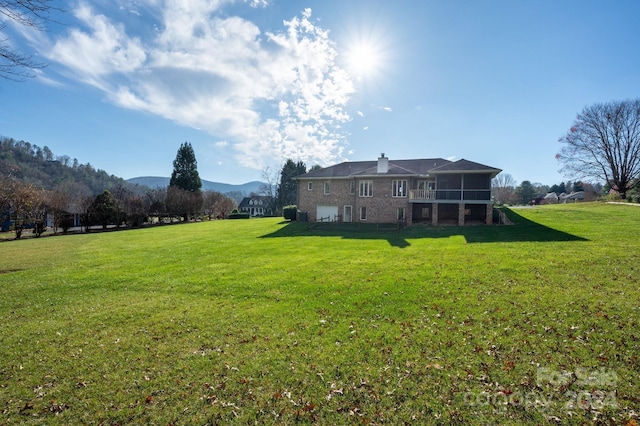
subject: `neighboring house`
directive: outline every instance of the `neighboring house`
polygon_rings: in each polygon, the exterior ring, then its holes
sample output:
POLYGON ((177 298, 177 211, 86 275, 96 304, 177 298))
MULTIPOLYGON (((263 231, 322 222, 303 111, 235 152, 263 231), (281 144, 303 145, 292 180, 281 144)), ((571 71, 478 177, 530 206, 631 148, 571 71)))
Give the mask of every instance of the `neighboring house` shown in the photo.
POLYGON ((78 227, 83 226, 82 220, 82 216, 86 214, 86 209, 82 208, 79 204, 75 203, 68 204, 66 212, 63 213, 63 220, 66 220, 70 227, 78 227))
POLYGON ((450 161, 442 158, 430 159, 390 160, 382 154, 377 161, 346 162, 309 172, 296 178, 298 185, 298 210, 307 214, 307 220, 316 222, 325 221, 383 223, 403 222, 409 224, 426 223, 435 225, 444 224, 458 225, 484 223, 491 224, 493 220, 493 203, 491 197, 491 180, 502 170, 466 160, 450 161))
POLYGON ((272 214, 272 197, 268 196, 250 196, 242 199, 238 207, 238 211, 249 213, 250 216, 263 216, 272 214))
POLYGON ((583 201, 585 197, 585 195, 584 191, 579 191, 575 192, 571 192, 570 194, 561 193, 559 197, 559 202, 562 203, 567 203, 583 201))
POLYGON ((585 197, 585 191, 578 191, 576 192, 572 192, 568 194, 564 193, 564 192, 559 195, 553 192, 547 194, 542 200, 541 204, 556 203, 554 204, 563 203, 577 202, 584 201, 585 197))
POLYGON ((540 204, 556 204, 560 201, 558 196, 555 192, 551 192, 547 194, 546 194, 544 198, 542 199, 540 204))

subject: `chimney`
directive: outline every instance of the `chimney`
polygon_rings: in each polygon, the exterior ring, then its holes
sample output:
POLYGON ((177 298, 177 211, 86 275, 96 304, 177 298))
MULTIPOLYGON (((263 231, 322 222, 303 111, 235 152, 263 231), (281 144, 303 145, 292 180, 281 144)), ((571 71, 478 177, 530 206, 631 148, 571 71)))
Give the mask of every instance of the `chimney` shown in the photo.
POLYGON ((384 153, 383 152, 379 158, 378 157, 377 169, 377 173, 387 173, 389 168, 389 161, 387 157, 386 158, 384 153))

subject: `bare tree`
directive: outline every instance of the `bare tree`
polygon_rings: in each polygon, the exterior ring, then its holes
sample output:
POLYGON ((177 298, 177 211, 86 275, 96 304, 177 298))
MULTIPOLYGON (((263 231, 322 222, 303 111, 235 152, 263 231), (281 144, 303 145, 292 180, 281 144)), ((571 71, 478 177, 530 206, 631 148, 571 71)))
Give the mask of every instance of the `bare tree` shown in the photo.
MULTIPOLYGON (((120 184, 110 190, 111 193, 116 202, 116 212, 117 220, 116 227, 119 228, 122 221, 126 222, 127 216, 127 204, 129 199, 133 197, 133 193, 127 188, 124 185, 120 184)), ((138 208, 140 206, 136 206, 134 210, 138 208)))
POLYGON ((263 195, 269 198, 266 206, 265 207, 265 211, 269 215, 271 215, 275 209, 276 199, 276 190, 278 182, 279 175, 278 171, 272 169, 272 168, 268 166, 263 169, 261 174, 262 182, 259 189, 260 194, 258 195, 263 195))
POLYGON ((224 218, 237 206, 235 201, 226 195, 213 191, 206 191, 203 193, 204 205, 204 212, 210 220, 214 217, 217 218, 224 218))
POLYGON ((499 204, 511 203, 515 201, 515 190, 517 183, 513 176, 507 173, 501 172, 492 180, 492 193, 494 201, 499 204))
POLYGON ((65 216, 67 213, 70 202, 70 195, 60 190, 51 190, 46 192, 46 200, 49 211, 53 217, 53 232, 58 233, 58 227, 62 227, 65 234, 70 226, 69 224, 65 222, 65 216))
POLYGON ((165 201, 168 213, 173 217, 182 217, 185 222, 193 218, 195 218, 201 213, 203 205, 203 199, 202 192, 198 191, 193 192, 174 186, 168 186, 165 201))
POLYGON ((46 211, 44 190, 39 189, 32 184, 15 181, 7 179, 3 181, 5 202, 9 208, 10 216, 14 221, 14 228, 16 239, 20 239, 23 231, 27 226, 33 226, 35 236, 39 237, 44 230, 44 223, 46 211))
POLYGON ((12 181, 8 176, 0 175, 0 211, 4 211, 9 208, 11 197, 12 181))
POLYGON ((207 190, 203 192, 203 205, 204 213, 210 221, 214 217, 220 216, 219 207, 221 202, 224 197, 221 193, 214 191, 207 190))
MULTIPOLYGON (((41 31, 43 31, 47 23, 52 21, 51 16, 52 12, 63 10, 53 5, 55 0, 0 0, 0 33, 4 30, 10 22, 23 26, 41 31)), ((31 55, 19 52, 13 48, 8 38, 0 38, 0 77, 8 80, 21 81, 34 76, 33 70, 44 68, 46 64, 35 61, 31 55)))
MULTIPOLYGON (((167 189, 165 188, 159 188, 150 190, 145 193, 145 204, 148 205, 149 215, 157 217, 158 223, 163 223, 163 219, 161 219, 167 215, 166 201, 167 189)), ((153 220, 151 217, 150 219, 152 222, 153 220)))
POLYGON ((229 214, 235 209, 237 208, 237 206, 236 202, 232 199, 226 196, 223 196, 223 198, 219 204, 218 208, 219 213, 223 219, 225 217, 229 214))
POLYGON ((57 232, 57 226, 63 227, 63 232, 67 232, 69 228, 75 225, 75 216, 79 215, 82 223, 84 223, 86 218, 87 210, 93 201, 93 197, 92 192, 86 184, 70 181, 64 181, 55 186, 52 194, 50 194, 53 199, 49 199, 50 206, 54 215, 54 231, 57 232))
POLYGON ((275 196, 275 190, 278 180, 278 171, 272 169, 271 167, 267 166, 262 170, 261 175, 262 182, 259 189, 260 195, 270 196, 272 200, 275 196))
POLYGON ((135 195, 133 193, 129 193, 129 195, 125 198, 124 203, 124 214, 127 225, 134 227, 138 227, 142 225, 149 212, 149 208, 147 203, 145 203, 145 199, 141 196, 135 195))
POLYGON ((626 198, 626 193, 635 187, 639 183, 640 173, 640 99, 631 101, 620 101, 593 105, 584 109, 577 117, 569 132, 558 141, 565 144, 556 158, 562 163, 565 174, 578 178, 593 177, 603 180, 619 193, 622 199, 626 198))
POLYGON ((94 197, 90 195, 82 195, 77 199, 78 205, 77 209, 80 213, 80 219, 81 225, 85 227, 85 232, 89 232, 90 226, 90 219, 89 215, 91 206, 94 200, 94 197))

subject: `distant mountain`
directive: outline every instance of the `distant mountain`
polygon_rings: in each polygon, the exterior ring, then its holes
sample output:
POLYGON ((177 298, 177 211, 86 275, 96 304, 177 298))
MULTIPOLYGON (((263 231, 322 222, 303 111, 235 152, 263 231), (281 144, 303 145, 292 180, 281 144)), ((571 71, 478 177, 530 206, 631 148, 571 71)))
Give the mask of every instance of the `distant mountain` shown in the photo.
MULTIPOLYGON (((202 189, 214 191, 224 194, 236 192, 241 192, 244 196, 248 196, 251 192, 259 193, 262 183, 258 181, 253 181, 239 185, 229 184, 202 180, 202 189)), ((129 183, 153 188, 163 188, 169 185, 170 177, 160 177, 146 176, 144 177, 137 177, 125 180, 129 183)))

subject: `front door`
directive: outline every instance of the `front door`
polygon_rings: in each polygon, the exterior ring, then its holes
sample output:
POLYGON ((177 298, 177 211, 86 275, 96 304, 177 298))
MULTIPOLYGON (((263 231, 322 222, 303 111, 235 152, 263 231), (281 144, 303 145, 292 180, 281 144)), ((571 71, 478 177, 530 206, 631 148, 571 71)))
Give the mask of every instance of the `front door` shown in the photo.
POLYGON ((345 205, 344 208, 343 222, 352 222, 352 206, 348 205, 345 205))

